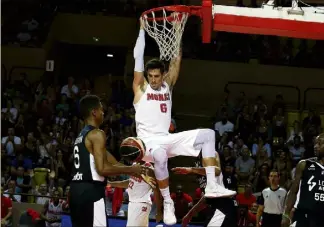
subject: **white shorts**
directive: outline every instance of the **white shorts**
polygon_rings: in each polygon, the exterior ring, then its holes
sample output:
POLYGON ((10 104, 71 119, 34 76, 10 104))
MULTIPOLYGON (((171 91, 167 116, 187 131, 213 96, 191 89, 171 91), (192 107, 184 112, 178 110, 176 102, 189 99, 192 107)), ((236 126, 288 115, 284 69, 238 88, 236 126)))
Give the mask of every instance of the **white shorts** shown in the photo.
POLYGON ((147 203, 137 203, 129 202, 128 206, 127 227, 132 227, 136 226, 147 227, 149 226, 149 217, 151 210, 151 205, 147 203))
POLYGON ((171 134, 166 135, 154 136, 144 138, 140 138, 145 144, 146 148, 146 152, 143 161, 149 162, 153 162, 153 153, 157 150, 162 149, 166 151, 169 158, 177 156, 191 156, 196 157, 200 154, 201 147, 193 147, 196 140, 198 132, 201 130, 196 128, 196 130, 192 130, 171 134))

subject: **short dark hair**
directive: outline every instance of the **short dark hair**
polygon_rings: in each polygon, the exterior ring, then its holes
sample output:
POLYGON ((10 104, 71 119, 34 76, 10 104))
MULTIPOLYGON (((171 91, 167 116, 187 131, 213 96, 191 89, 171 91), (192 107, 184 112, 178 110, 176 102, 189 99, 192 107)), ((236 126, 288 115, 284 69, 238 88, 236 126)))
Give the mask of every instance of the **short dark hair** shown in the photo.
POLYGON ((280 176, 280 174, 278 170, 276 169, 272 169, 269 173, 269 177, 270 175, 270 173, 277 173, 279 178, 280 176))
POLYGON ((147 77, 147 74, 148 70, 159 69, 162 75, 165 71, 165 65, 163 61, 158 59, 152 59, 146 63, 145 68, 145 73, 147 77))
POLYGON ((94 95, 84 95, 86 96, 82 97, 79 103, 79 110, 81 118, 85 119, 84 120, 89 117, 90 113, 93 109, 99 108, 100 104, 100 99, 98 96, 94 95))

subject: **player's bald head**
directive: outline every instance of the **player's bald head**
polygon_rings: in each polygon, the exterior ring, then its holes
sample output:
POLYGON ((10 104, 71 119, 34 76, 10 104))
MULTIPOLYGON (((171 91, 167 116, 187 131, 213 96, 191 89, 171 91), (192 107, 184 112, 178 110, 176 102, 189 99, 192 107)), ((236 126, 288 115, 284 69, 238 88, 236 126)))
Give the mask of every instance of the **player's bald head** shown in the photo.
POLYGON ((324 133, 322 133, 318 135, 315 140, 314 148, 315 154, 319 159, 323 159, 324 157, 324 133))

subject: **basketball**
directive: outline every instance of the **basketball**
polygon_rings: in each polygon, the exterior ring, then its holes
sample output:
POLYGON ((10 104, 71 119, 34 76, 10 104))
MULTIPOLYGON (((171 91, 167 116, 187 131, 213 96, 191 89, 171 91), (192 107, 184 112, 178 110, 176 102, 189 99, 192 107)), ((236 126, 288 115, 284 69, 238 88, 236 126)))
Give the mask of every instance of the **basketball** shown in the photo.
POLYGON ((135 137, 129 137, 125 139, 124 139, 121 144, 120 147, 120 153, 122 160, 132 163, 138 161, 142 160, 143 156, 144 158, 145 151, 145 147, 142 141, 139 139, 135 137))

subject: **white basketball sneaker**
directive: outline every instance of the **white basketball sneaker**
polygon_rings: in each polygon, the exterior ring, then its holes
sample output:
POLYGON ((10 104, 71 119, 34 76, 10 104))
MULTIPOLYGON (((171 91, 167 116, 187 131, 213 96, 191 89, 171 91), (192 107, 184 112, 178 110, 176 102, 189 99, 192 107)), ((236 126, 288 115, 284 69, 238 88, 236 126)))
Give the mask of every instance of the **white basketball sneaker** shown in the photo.
POLYGON ((170 201, 164 201, 164 205, 163 222, 167 225, 172 225, 176 224, 177 220, 175 214, 175 210, 173 201, 172 200, 170 201))
POLYGON ((234 196, 238 193, 235 191, 233 191, 225 188, 215 182, 211 183, 207 183, 205 190, 205 197, 209 198, 213 198, 230 197, 234 196))

